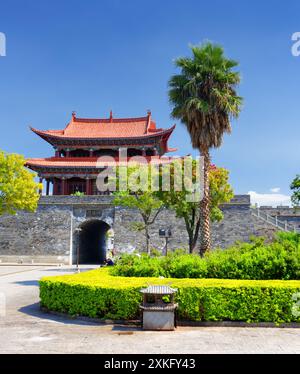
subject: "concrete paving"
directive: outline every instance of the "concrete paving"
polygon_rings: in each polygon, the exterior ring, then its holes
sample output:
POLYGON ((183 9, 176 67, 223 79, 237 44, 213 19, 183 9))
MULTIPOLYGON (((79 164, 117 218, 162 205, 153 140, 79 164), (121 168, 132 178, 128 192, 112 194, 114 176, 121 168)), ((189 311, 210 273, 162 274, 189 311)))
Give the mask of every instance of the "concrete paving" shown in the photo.
POLYGON ((174 332, 146 332, 136 328, 98 324, 82 321, 71 320, 66 318, 42 313, 39 309, 39 300, 38 279, 45 275, 69 274, 75 270, 68 267, 59 268, 55 267, 13 266, 8 267, 0 265, 0 353, 139 353, 183 354, 196 353, 300 353, 300 329, 284 328, 203 327, 180 327, 174 332))

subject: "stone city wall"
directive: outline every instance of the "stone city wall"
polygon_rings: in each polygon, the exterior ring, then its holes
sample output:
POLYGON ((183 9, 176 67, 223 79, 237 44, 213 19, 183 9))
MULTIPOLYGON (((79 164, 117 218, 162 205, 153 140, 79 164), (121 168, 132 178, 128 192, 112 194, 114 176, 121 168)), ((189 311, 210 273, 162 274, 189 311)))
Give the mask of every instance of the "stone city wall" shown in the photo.
MULTIPOLYGON (((3 215, 0 219, 0 261, 5 262, 67 263, 74 262, 78 240, 78 234, 77 230, 81 224, 89 220, 100 220, 106 222, 114 230, 114 247, 119 252, 138 250, 145 251, 145 241, 143 232, 137 232, 132 229, 132 223, 140 220, 139 215, 133 210, 120 207, 115 207, 111 204, 112 196, 85 196, 81 197, 69 196, 43 196, 40 200, 37 211, 33 213, 19 212, 13 216, 3 215)), ((224 217, 223 221, 212 224, 212 239, 213 247, 219 247, 226 248, 238 240, 247 241, 251 235, 269 233, 270 227, 261 224, 251 215, 250 200, 249 195, 237 195, 231 202, 222 206, 224 217)), ((157 219, 150 229, 150 241, 152 247, 162 250, 165 244, 165 240, 159 237, 158 232, 160 228, 172 228, 172 236, 169 242, 169 249, 188 248, 188 238, 183 220, 176 218, 174 211, 165 209, 158 215, 157 219)))

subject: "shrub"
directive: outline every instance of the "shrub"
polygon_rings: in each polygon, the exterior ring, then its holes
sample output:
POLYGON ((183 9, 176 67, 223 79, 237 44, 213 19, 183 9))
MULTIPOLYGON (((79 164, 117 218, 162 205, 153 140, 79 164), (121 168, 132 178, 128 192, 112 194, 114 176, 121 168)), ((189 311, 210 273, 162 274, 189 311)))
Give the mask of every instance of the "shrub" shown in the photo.
POLYGON ((292 315, 293 299, 293 294, 300 291, 300 281, 281 281, 275 280, 269 281, 201 279, 128 278, 112 276, 109 268, 105 268, 79 274, 50 277, 40 279, 40 290, 41 306, 51 310, 70 314, 74 316, 80 315, 105 319, 133 319, 139 317, 139 305, 142 300, 140 289, 150 284, 169 284, 178 289, 175 300, 179 303, 178 312, 178 317, 184 320, 221 321, 272 322, 278 323, 287 322, 300 322, 300 316, 292 315))
POLYGON ((146 254, 139 255, 135 254, 129 255, 131 254, 123 254, 121 260, 118 261, 118 265, 114 266, 112 270, 117 275, 118 272, 123 272, 120 274, 128 277, 135 276, 146 277, 153 277, 164 276, 165 272, 161 268, 161 257, 150 257, 146 254))
POLYGON ((286 246, 288 242, 293 245, 293 244, 299 246, 300 244, 300 237, 299 233, 295 232, 277 232, 276 234, 276 238, 278 242, 285 243, 286 246))
POLYGON ((80 197, 85 196, 85 193, 83 192, 77 191, 72 194, 71 195, 71 196, 75 196, 80 197))
POLYGON ((113 275, 128 276, 159 276, 179 278, 209 278, 232 279, 300 279, 300 235, 292 233, 279 233, 276 241, 270 244, 265 244, 263 238, 252 238, 250 243, 237 243, 232 247, 225 250, 218 249, 206 254, 203 259, 196 255, 187 255, 179 251, 172 253, 165 257, 157 257, 153 258, 143 255, 139 257, 135 255, 126 255, 119 260, 113 271, 113 275))
POLYGON ((200 258, 199 256, 195 255, 186 254, 180 255, 175 254, 162 258, 160 263, 163 270, 161 274, 165 274, 165 276, 175 278, 204 278, 208 275, 207 263, 200 258))

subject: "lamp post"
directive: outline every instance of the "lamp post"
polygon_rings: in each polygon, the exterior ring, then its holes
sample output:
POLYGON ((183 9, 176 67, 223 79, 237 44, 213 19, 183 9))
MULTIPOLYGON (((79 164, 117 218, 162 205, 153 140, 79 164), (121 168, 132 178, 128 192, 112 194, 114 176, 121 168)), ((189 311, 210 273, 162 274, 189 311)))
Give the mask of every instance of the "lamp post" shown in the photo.
POLYGON ((79 267, 79 263, 80 247, 80 239, 79 235, 82 230, 82 228, 76 228, 75 230, 78 234, 78 243, 77 247, 76 260, 76 265, 77 273, 81 272, 80 271, 79 267))
POLYGON ((165 253, 167 256, 168 252, 168 246, 169 238, 173 237, 172 236, 172 233, 170 228, 168 229, 159 229, 159 235, 161 238, 165 238, 166 243, 165 246, 165 253))

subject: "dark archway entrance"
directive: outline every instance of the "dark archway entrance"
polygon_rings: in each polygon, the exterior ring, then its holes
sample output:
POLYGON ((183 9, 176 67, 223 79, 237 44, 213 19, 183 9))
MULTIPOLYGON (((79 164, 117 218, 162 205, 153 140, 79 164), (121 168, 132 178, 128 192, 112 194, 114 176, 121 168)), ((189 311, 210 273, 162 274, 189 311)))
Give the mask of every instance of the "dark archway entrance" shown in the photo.
POLYGON ((106 256, 106 234, 110 227, 108 224, 102 221, 96 219, 94 220, 90 220, 80 225, 79 239, 78 243, 79 247, 79 264, 101 264, 105 262, 106 256))

